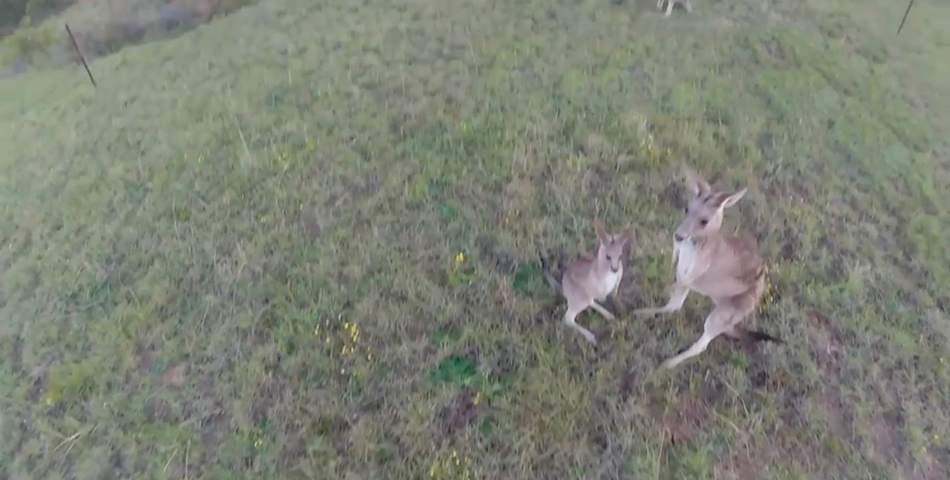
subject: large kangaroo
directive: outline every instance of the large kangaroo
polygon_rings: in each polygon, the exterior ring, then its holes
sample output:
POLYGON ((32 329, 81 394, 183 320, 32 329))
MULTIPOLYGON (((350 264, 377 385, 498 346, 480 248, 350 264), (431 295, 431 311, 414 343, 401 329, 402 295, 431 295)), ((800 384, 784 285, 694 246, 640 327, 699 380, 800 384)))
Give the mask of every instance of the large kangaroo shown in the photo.
POLYGON ((660 308, 636 309, 635 314, 671 313, 680 309, 691 290, 713 299, 715 307, 705 320, 703 334, 690 348, 664 362, 660 368, 673 368, 685 360, 703 352, 711 341, 720 335, 739 339, 785 343, 780 339, 761 332, 742 329, 737 325, 756 309, 765 290, 767 270, 757 251, 758 243, 752 236, 727 236, 720 232, 724 209, 733 205, 745 195, 747 188, 736 192, 716 192, 700 175, 687 169, 686 182, 694 195, 688 207, 686 216, 673 235, 673 255, 676 266, 676 278, 668 303, 660 308))

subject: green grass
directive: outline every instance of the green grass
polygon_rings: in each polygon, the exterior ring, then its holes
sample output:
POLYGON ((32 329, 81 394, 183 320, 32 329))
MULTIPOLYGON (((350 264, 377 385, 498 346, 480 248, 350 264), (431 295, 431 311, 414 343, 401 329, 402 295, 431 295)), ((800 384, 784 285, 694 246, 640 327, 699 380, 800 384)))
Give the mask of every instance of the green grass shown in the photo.
POLYGON ((905 5, 859 2, 696 2, 694 13, 662 20, 646 3, 415 1, 318 2, 266 1, 174 40, 134 47, 93 63, 98 92, 77 68, 36 72, 0 82, 0 226, 0 407, 0 478, 349 479, 507 478, 944 479, 950 472, 950 272, 946 93, 949 7, 918 2, 899 38, 892 37, 905 5), (757 235, 772 271, 770 296, 752 324, 789 342, 748 352, 721 340, 670 375, 650 376, 655 366, 697 339, 710 302, 693 295, 680 313, 654 319, 624 317, 612 324, 589 312, 578 319, 601 339, 596 349, 558 321, 563 306, 538 275, 538 251, 574 256, 594 247, 593 219, 602 219, 611 231, 633 226, 637 238, 621 293, 628 308, 661 303, 671 278, 669 236, 684 203, 681 166, 694 166, 723 188, 750 187, 723 227, 757 235))

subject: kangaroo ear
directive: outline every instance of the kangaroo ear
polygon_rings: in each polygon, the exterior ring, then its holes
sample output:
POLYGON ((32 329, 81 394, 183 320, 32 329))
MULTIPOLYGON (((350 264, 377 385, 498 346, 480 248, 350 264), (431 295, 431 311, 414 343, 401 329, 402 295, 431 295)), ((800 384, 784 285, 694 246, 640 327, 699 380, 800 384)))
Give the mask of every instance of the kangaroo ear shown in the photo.
POLYGON ((628 244, 632 244, 635 238, 632 229, 628 229, 620 235, 616 237, 616 240, 625 245, 628 244))
POLYGON ((707 181, 699 174, 690 168, 686 168, 685 174, 687 187, 693 192, 696 197, 699 197, 711 191, 711 187, 707 181))
POLYGON ((740 200, 747 192, 747 187, 737 192, 723 192, 717 193, 711 201, 711 205, 715 207, 724 209, 732 206, 740 200))
POLYGON ((595 220, 594 225, 595 231, 599 239, 602 244, 608 244, 612 241, 612 237, 606 233, 603 224, 599 220, 595 220))

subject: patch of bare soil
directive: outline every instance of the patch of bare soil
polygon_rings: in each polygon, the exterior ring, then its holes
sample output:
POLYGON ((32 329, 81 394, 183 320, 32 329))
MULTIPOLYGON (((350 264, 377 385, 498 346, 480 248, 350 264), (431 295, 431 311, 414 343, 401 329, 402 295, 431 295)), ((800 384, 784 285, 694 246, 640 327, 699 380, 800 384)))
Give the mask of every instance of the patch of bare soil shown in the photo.
MULTIPOLYGON (((769 196, 779 204, 798 204, 809 203, 814 199, 806 179, 801 177, 793 172, 786 172, 782 174, 768 174, 763 179, 763 183, 767 186, 765 190, 769 196)), ((773 153, 779 151, 778 140, 772 133, 764 132, 759 135, 757 143, 763 157, 768 158, 777 154, 773 153)), ((824 173, 822 162, 809 161, 809 171, 818 177, 824 173)))
POLYGON ((224 410, 223 406, 219 406, 215 411, 202 416, 198 423, 200 431, 200 437, 203 444, 209 446, 221 445, 230 433, 230 419, 224 410))
POLYGON ((670 435, 670 441, 675 444, 691 442, 695 438, 703 431, 703 424, 708 420, 710 407, 703 400, 692 398, 687 398, 665 412, 661 418, 661 421, 670 435))
POLYGON ((613 407, 614 403, 611 398, 604 396, 599 396, 592 401, 593 413, 593 420, 587 438, 592 451, 599 457, 603 457, 608 451, 612 445, 610 432, 615 432, 617 428, 614 423, 618 415, 613 407))
POLYGON ((636 85, 638 95, 642 98, 651 98, 653 94, 653 89, 655 85, 652 66, 643 60, 637 60, 628 65, 625 69, 625 72, 632 85, 636 85))
POLYGON ((520 261, 516 253, 512 250, 497 244, 495 241, 487 236, 480 236, 476 239, 476 243, 479 249, 481 259, 497 272, 507 276, 515 273, 520 261))
POLYGON ((30 402, 38 402, 46 390, 49 378, 49 367, 44 365, 33 368, 30 372, 28 379, 32 383, 27 396, 30 402))
POLYGON ((419 134, 425 129, 427 125, 423 109, 423 104, 403 107, 402 113, 393 115, 390 120, 389 130, 391 135, 397 139, 404 140, 419 134))
POLYGON ((150 375, 154 370, 157 359, 157 348, 146 342, 139 342, 134 349, 140 375, 150 375))
POLYGON ((763 478, 763 473, 785 464, 799 465, 807 473, 804 478, 842 478, 843 473, 834 461, 826 463, 822 460, 829 455, 821 443, 813 440, 803 443, 796 440, 781 442, 768 437, 761 437, 756 440, 743 443, 718 459, 714 467, 717 479, 742 480, 757 480, 763 478))
POLYGON ((316 423, 316 433, 327 438, 333 439, 333 443, 337 454, 341 456, 345 454, 347 441, 345 441, 353 426, 353 422, 341 415, 337 414, 325 414, 318 417, 316 423))
POLYGON ((845 339, 844 332, 839 328, 826 316, 821 312, 817 310, 812 310, 809 315, 809 319, 812 324, 817 327, 815 331, 819 332, 818 337, 813 347, 817 362, 825 378, 837 378, 840 372, 840 361, 844 352, 845 339))
POLYGON ((621 279, 616 299, 608 300, 612 311, 616 311, 622 315, 628 310, 637 305, 643 305, 648 300, 644 295, 640 287, 636 277, 636 271, 628 266, 633 262, 628 257, 623 277, 621 279))
POLYGON ((855 415, 840 386, 846 383, 841 364, 843 360, 844 348, 848 340, 844 332, 819 310, 811 310, 808 318, 813 326, 811 330, 817 332, 817 338, 812 340, 812 357, 822 373, 823 385, 817 395, 819 410, 826 413, 828 438, 844 445, 855 445, 857 440, 854 429, 855 415))
POLYGON ((681 181, 675 181, 667 184, 659 194, 659 199, 662 203, 677 209, 685 209, 688 205, 688 200, 686 194, 686 190, 681 181))
POLYGON ((149 399, 146 403, 144 409, 145 415, 149 422, 157 423, 170 422, 174 417, 172 406, 164 399, 156 396, 149 399))
POLYGON ((533 324, 521 326, 526 330, 530 329, 538 334, 545 336, 546 341, 557 342, 557 329, 562 325, 561 317, 564 313, 553 292, 549 296, 529 320, 533 324))
POLYGON ((643 374, 639 369, 632 369, 621 375, 618 386, 619 395, 622 402, 626 402, 633 396, 639 395, 640 391, 642 390, 643 374))
POLYGON ((516 354, 515 346, 511 343, 503 341, 496 346, 491 354, 493 358, 489 363, 491 366, 489 378, 497 381, 505 378, 514 373, 518 367, 515 362, 516 354))
POLYGON ((175 389, 179 389, 185 386, 188 380, 189 366, 187 363, 181 362, 165 370, 161 377, 162 384, 166 387, 175 389))
POLYGON ((318 237, 322 234, 323 228, 322 222, 315 208, 308 207, 301 210, 301 220, 307 233, 314 237, 318 237))
POLYGON ((783 65, 787 57, 785 50, 778 40, 773 37, 767 37, 763 39, 762 46, 765 51, 773 62, 778 65, 783 65))
POLYGON ((855 440, 855 433, 853 427, 855 418, 851 408, 843 397, 840 387, 836 384, 829 384, 825 386, 820 394, 819 402, 820 410, 826 414, 828 421, 828 425, 829 437, 843 444, 854 444, 855 440))
POLYGON ((695 439, 705 431, 704 425, 710 420, 712 409, 723 400, 724 388, 722 384, 712 380, 702 387, 699 395, 683 396, 678 402, 670 404, 654 401, 650 408, 668 434, 670 443, 674 445, 689 443, 695 439))
POLYGON ((11 360, 12 368, 15 375, 21 374, 23 370, 23 358, 24 342, 20 336, 16 335, 9 341, 10 351, 8 358, 11 360))
POLYGON ((609 151, 612 147, 609 141, 603 135, 592 133, 584 137, 579 137, 574 140, 574 153, 587 156, 602 154, 609 151))
MULTIPOLYGON (((493 215, 495 221, 502 225, 507 226, 524 220, 524 211, 532 207, 532 203, 538 194, 534 182, 529 179, 515 178, 508 182, 501 191, 498 191, 489 202, 495 203, 493 215)), ((525 151, 524 156, 528 156, 533 154, 525 151)))
POLYGON ((796 230, 787 225, 786 225, 782 233, 781 242, 782 246, 780 250, 780 255, 783 261, 790 263, 794 263, 799 260, 799 256, 798 252, 803 244, 796 230))
POLYGON ((873 455, 879 464, 886 465, 893 463, 901 465, 906 474, 912 474, 912 468, 909 472, 906 467, 914 464, 913 459, 909 457, 905 442, 900 431, 903 426, 903 413, 899 407, 891 408, 882 415, 874 415, 870 420, 871 438, 873 455))
POLYGON ((604 194, 609 191, 611 183, 611 178, 612 174, 605 168, 599 164, 591 167, 582 175, 581 182, 581 192, 585 195, 589 195, 603 200, 604 194))
MULTIPOLYGON (((927 452, 930 462, 926 460, 919 462, 911 450, 906 433, 907 425, 906 402, 914 397, 908 394, 903 386, 910 382, 905 373, 910 370, 912 361, 899 358, 885 365, 873 384, 872 411, 867 417, 870 434, 865 436, 869 444, 866 449, 873 460, 882 465, 896 466, 902 473, 904 478, 913 479, 948 478, 945 466, 939 459, 941 452, 937 449, 927 452)), ((882 358, 895 358, 889 350, 885 340, 881 339, 870 343, 866 347, 879 352, 882 358)), ((944 458, 950 455, 950 451, 944 450, 944 458)))
POLYGON ((761 478, 760 474, 762 466, 752 459, 748 451, 743 450, 721 458, 714 468, 716 474, 715 478, 723 480, 757 480, 761 478))
POLYGON ((478 406, 475 402, 475 395, 470 388, 463 388, 460 392, 441 408, 438 415, 440 420, 441 430, 441 435, 447 438, 451 438, 459 434, 470 425, 474 423, 478 416, 478 406))
MULTIPOLYGON (((146 403, 144 409, 146 416, 150 422, 160 423, 173 421, 175 417, 175 410, 173 406, 169 401, 169 397, 165 395, 154 395, 149 398, 146 403)), ((164 389, 169 390, 176 391, 185 387, 189 381, 190 365, 184 362, 182 362, 166 368, 159 378, 159 383, 164 389)), ((144 353, 149 350, 140 350, 140 369, 143 365, 151 368, 150 362, 154 361, 153 354, 147 356, 143 358, 144 353)))

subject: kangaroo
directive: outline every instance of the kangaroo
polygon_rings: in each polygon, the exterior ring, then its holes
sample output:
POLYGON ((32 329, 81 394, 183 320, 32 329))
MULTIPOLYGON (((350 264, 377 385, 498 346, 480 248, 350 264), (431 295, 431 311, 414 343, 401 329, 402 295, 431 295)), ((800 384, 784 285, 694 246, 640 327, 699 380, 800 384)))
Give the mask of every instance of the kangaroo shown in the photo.
POLYGON ((742 329, 737 325, 757 308, 765 289, 767 269, 757 251, 758 245, 755 238, 723 235, 720 231, 724 210, 738 202, 747 192, 747 188, 734 192, 721 192, 713 190, 709 183, 692 170, 686 170, 686 183, 694 195, 688 206, 686 217, 673 234, 673 260, 676 264, 676 279, 668 301, 664 307, 634 310, 634 314, 645 315, 674 312, 680 310, 691 290, 713 299, 715 307, 705 320, 703 334, 690 348, 662 363, 661 368, 671 369, 687 359, 702 353, 711 341, 720 335, 743 341, 767 341, 785 343, 780 339, 761 332, 742 329))
POLYGON ((562 321, 583 335, 586 340, 595 345, 597 344, 596 338, 590 331, 576 323, 576 317, 589 307, 593 308, 608 320, 616 320, 615 316, 600 304, 609 296, 619 305, 617 294, 623 273, 622 255, 624 246, 632 241, 632 232, 628 231, 618 235, 611 235, 606 232, 600 222, 595 221, 595 230, 600 242, 595 258, 586 255, 570 264, 565 270, 559 282, 552 273, 542 256, 541 261, 542 271, 548 284, 567 299, 568 305, 562 321))
POLYGON ((682 5, 686 9, 687 13, 690 13, 692 9, 691 4, 691 0, 657 0, 657 9, 663 11, 664 9, 664 4, 666 4, 666 7, 664 16, 670 16, 675 4, 678 3, 682 5))

